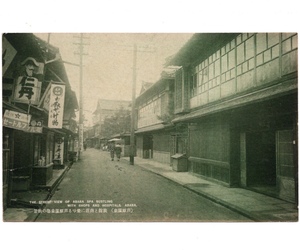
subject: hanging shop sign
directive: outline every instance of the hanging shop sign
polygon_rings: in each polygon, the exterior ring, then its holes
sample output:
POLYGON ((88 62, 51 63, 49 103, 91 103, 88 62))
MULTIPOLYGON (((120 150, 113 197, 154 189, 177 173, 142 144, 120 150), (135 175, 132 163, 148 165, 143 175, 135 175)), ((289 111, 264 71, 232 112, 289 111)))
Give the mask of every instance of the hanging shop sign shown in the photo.
POLYGON ((47 88, 44 93, 41 99, 38 107, 43 109, 47 112, 49 112, 50 101, 50 97, 51 83, 47 86, 47 88))
POLYGON ((63 124, 64 105, 65 93, 65 85, 55 84, 51 83, 50 94, 49 108, 48 123, 48 127, 51 128, 62 128, 63 124))
POLYGON ((64 160, 64 137, 59 137, 61 138, 57 138, 55 143, 54 160, 57 160, 59 164, 63 164, 64 160))
POLYGON ((18 77, 14 92, 14 102, 24 103, 28 104, 29 103, 33 105, 38 105, 39 103, 40 94, 41 90, 41 82, 39 82, 37 78, 33 77, 25 77, 21 76, 19 77, 18 77))
POLYGON ((26 114, 9 110, 5 110, 5 112, 3 118, 3 126, 19 130, 23 130, 23 131, 27 129, 31 118, 31 115, 26 114))
POLYGON ((17 112, 9 110, 5 110, 5 112, 3 118, 3 126, 10 128, 16 129, 17 130, 21 130, 25 132, 32 133, 42 133, 42 129, 43 121, 42 121, 38 119, 32 118, 32 116, 28 114, 17 112))
POLYGON ((14 101, 17 102, 24 103, 32 105, 37 105, 39 104, 41 89, 41 82, 39 79, 43 70, 43 67, 41 67, 42 63, 38 63, 33 57, 27 57, 21 64, 24 68, 23 73, 17 78, 15 87, 14 92, 14 101))
POLYGON ((43 131, 43 120, 42 120, 38 118, 34 118, 32 117, 29 124, 27 132, 34 133, 42 133, 43 131))

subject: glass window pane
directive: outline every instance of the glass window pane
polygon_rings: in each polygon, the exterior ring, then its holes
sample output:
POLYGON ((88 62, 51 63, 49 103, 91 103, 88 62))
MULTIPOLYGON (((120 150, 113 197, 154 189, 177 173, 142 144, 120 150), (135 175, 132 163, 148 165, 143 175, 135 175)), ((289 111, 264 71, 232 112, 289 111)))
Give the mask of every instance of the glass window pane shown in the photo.
POLYGON ((264 52, 264 62, 266 62, 270 60, 271 60, 271 50, 270 49, 264 52))
POLYGON ((214 76, 214 64, 210 64, 209 69, 209 79, 212 79, 214 76))
POLYGON ((203 81, 205 84, 208 80, 208 68, 206 67, 203 72, 203 81))
POLYGON ((220 77, 219 75, 216 79, 216 84, 219 85, 220 83, 220 77))
POLYGON ((242 72, 242 66, 240 64, 237 68, 237 75, 240 75, 242 72))
POLYGON ((223 73, 227 71, 227 54, 225 55, 221 58, 222 67, 222 71, 223 73))
POLYGON ((229 71, 227 72, 226 73, 226 81, 230 80, 230 71, 229 71))
POLYGON ((225 48, 224 46, 221 50, 221 55, 224 55, 226 51, 225 52, 225 48))
POLYGON ((220 74, 220 60, 218 60, 220 59, 216 60, 214 66, 215 64, 215 76, 221 75, 220 74))
POLYGON ((279 43, 279 33, 269 33, 268 36, 268 48, 269 48, 279 43))
POLYGON ((242 41, 245 41, 248 37, 247 33, 243 33, 242 36, 242 41))
POLYGON ((237 36, 236 40, 237 44, 236 42, 237 45, 241 43, 242 41, 242 35, 238 35, 240 36, 237 36))
POLYGON ((228 59, 229 63, 228 62, 229 66, 228 64, 228 69, 231 69, 235 67, 235 50, 231 50, 233 51, 230 51, 228 55, 228 59))
POLYGON ((225 73, 221 75, 221 81, 222 83, 226 81, 226 74, 225 73))
POLYGON ((296 34, 293 38, 292 36, 292 49, 294 49, 298 48, 298 37, 296 34))
POLYGON ((282 39, 284 40, 290 37, 296 33, 282 33, 282 39))
POLYGON ((258 66, 262 64, 263 62, 263 54, 262 53, 258 55, 257 55, 256 59, 258 60, 256 60, 257 66, 258 66))
POLYGON ((237 47, 237 64, 239 64, 243 62, 244 62, 245 58, 244 53, 244 43, 243 43, 237 47))
POLYGON ((249 63, 249 70, 253 69, 254 67, 254 58, 253 58, 248 61, 249 63))
POLYGON ((229 52, 230 50, 230 44, 229 42, 226 46, 226 52, 229 52))
POLYGON ((246 48, 245 50, 246 54, 246 60, 250 59, 250 58, 254 57, 254 39, 253 37, 249 39, 245 42, 246 48))
POLYGON ((290 51, 291 49, 291 39, 288 39, 282 43, 282 53, 285 53, 290 51))
POLYGON ((234 78, 235 76, 235 69, 233 69, 229 72, 231 72, 231 78, 234 78))
POLYGON ((266 50, 267 46, 266 39, 266 34, 264 33, 258 33, 256 36, 256 48, 257 46, 256 51, 257 49, 256 53, 258 54, 265 50, 266 50))
POLYGON ((273 47, 272 50, 272 59, 273 59, 279 56, 279 45, 277 45, 273 47))
POLYGON ((234 38, 231 42, 231 48, 234 48, 235 46, 235 40, 234 38))
POLYGON ((244 62, 242 65, 242 72, 244 73, 248 71, 248 62, 244 62))

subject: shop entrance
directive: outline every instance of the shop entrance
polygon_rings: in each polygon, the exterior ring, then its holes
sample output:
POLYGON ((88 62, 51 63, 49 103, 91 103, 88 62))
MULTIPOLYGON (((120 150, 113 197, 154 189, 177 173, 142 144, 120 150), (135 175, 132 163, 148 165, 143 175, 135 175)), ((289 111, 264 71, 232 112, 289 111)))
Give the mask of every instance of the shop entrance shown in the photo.
POLYGON ((150 159, 148 158, 153 158, 153 136, 151 135, 144 135, 143 138, 143 158, 150 159))
POLYGON ((275 131, 262 131, 256 132, 246 133, 246 158, 247 180, 247 186, 251 187, 270 186, 276 186, 276 140, 275 131))

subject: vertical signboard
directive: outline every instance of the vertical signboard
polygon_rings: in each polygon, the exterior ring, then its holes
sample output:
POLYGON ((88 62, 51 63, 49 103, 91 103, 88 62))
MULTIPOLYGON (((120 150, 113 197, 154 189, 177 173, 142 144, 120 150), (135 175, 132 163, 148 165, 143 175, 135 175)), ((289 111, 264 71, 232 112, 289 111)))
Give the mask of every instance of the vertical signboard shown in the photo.
POLYGON ((62 128, 63 122, 64 107, 65 91, 65 85, 63 85, 51 83, 50 94, 49 108, 48 123, 48 127, 51 128, 62 128))
POLYGON ((14 101, 17 102, 24 103, 28 104, 30 101, 30 104, 37 105, 39 104, 39 101, 41 89, 41 82, 39 82, 37 78, 33 77, 25 77, 22 76, 18 77, 14 92, 14 101))
POLYGON ((54 158, 55 160, 59 160, 59 164, 63 164, 64 162, 64 143, 63 138, 58 138, 55 143, 55 150, 54 154, 55 152, 54 158))

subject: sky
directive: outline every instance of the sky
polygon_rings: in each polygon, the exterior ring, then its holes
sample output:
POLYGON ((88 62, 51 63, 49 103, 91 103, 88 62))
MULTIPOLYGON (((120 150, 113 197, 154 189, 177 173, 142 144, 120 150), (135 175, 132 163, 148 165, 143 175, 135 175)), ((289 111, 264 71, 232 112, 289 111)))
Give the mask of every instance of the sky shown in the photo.
MULTIPOLYGON (((83 33, 84 46, 83 66, 83 113, 88 121, 87 124, 91 125, 92 112, 96 109, 96 105, 99 98, 113 100, 132 100, 133 66, 133 52, 135 43, 137 47, 136 72, 136 97, 140 92, 142 81, 155 83, 159 79, 167 58, 177 53, 182 46, 189 40, 193 33, 83 33)), ((50 34, 50 44, 59 48, 63 60, 72 63, 79 64, 79 33, 36 33, 34 34, 46 41, 50 34)), ((79 67, 65 63, 65 67, 67 72, 71 87, 76 93, 79 102, 79 88, 80 80, 79 67)))

